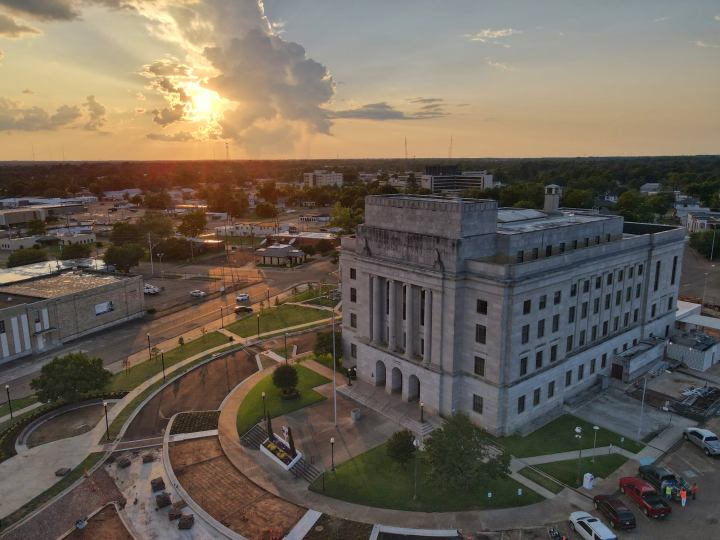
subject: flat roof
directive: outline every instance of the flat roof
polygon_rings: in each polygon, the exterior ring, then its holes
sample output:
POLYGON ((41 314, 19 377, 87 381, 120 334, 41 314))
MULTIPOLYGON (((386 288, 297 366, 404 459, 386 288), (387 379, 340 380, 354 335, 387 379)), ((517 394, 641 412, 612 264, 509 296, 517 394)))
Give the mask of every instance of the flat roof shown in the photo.
POLYGON ((701 332, 691 332, 671 336, 670 341, 673 343, 689 347, 701 351, 705 351, 716 345, 719 341, 701 332))
POLYGON ((29 280, 0 288, 0 295, 21 295, 34 298, 54 298, 93 289, 107 284, 120 282, 122 279, 112 275, 101 275, 93 273, 67 272, 60 274, 29 280))
POLYGON ((502 234, 516 234, 560 227, 565 227, 613 219, 617 219, 617 216, 597 214, 566 212, 559 214, 549 214, 531 209, 504 209, 498 209, 498 226, 497 233, 502 234))
POLYGON ((78 259, 62 261, 48 261, 4 269, 0 269, 0 286, 5 285, 43 276, 51 275, 63 270, 68 270, 77 267, 101 270, 105 268, 105 263, 100 259, 78 259))

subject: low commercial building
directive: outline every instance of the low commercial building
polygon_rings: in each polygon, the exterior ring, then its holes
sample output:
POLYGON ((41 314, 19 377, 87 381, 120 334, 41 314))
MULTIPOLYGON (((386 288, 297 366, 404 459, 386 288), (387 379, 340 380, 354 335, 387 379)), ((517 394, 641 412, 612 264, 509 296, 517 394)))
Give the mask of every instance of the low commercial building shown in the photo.
POLYGON ((240 223, 216 227, 215 232, 216 236, 221 237, 229 236, 230 237, 244 237, 248 236, 263 237, 289 231, 290 227, 288 223, 279 224, 275 222, 266 222, 262 223, 240 223))
POLYGON ((307 246, 311 246, 315 247, 319 242, 324 241, 330 242, 334 246, 338 246, 340 242, 339 238, 337 235, 326 232, 301 232, 297 233, 280 233, 272 236, 272 240, 279 243, 292 245, 292 246, 300 248, 307 246))
POLYGON ((321 170, 316 170, 312 172, 303 174, 303 185, 310 188, 317 187, 342 186, 343 184, 343 173, 338 173, 333 171, 321 170))
POLYGON ((269 246, 260 248, 255 251, 256 258, 258 264, 277 266, 294 266, 304 263, 307 255, 301 250, 287 244, 273 244, 269 246))
POLYGON ((45 246, 53 244, 58 244, 63 246, 77 244, 85 244, 89 245, 96 242, 96 237, 94 233, 76 233, 74 234, 40 235, 15 238, 4 238, 0 240, 0 250, 9 251, 13 252, 22 249, 28 249, 37 246, 45 246))
POLYGON ((48 204, 15 208, 0 210, 0 227, 14 227, 23 226, 32 221, 44 221, 50 217, 59 217, 83 212, 86 208, 81 204, 76 203, 72 204, 48 204))
POLYGON ((720 355, 718 355, 718 350, 720 343, 717 339, 698 331, 688 331, 672 335, 668 343, 666 353, 668 358, 682 362, 690 368, 700 371, 705 371, 720 361, 720 355))
POLYGON ((686 227, 689 233, 699 232, 716 229, 720 223, 720 212, 704 211, 693 211, 687 213, 686 223, 686 227))
POLYGON ((307 214, 299 216, 299 222, 312 223, 329 223, 331 220, 331 216, 327 214, 307 214))
POLYGON ((54 349, 67 342, 142 316, 145 312, 142 276, 123 276, 73 270, 16 282, 0 288, 0 363, 54 349))

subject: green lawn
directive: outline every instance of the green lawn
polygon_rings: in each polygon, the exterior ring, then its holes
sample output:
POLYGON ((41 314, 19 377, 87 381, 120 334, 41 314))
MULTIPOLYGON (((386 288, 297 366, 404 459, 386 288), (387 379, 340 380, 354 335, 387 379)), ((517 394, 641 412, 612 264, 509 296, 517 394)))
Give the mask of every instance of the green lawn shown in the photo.
MULTIPOLYGON (((293 305, 280 305, 282 306, 266 309, 261 313, 257 313, 260 317, 260 333, 265 333, 284 328, 329 318, 331 314, 326 311, 305 307, 293 305)), ((241 319, 226 326, 228 330, 242 337, 249 337, 257 335, 258 330, 257 315, 252 316, 241 319)))
MULTIPOLYGON (((25 397, 11 400, 12 404, 12 408, 14 413, 38 401, 35 395, 25 397)), ((10 411, 6 400, 0 406, 0 417, 8 415, 10 411)))
POLYGON ((564 489, 564 486, 548 478, 529 467, 526 467, 517 472, 523 476, 543 487, 553 493, 558 493, 564 489))
POLYGON ((338 300, 333 300, 327 297, 327 295, 336 290, 336 287, 330 286, 326 286, 322 287, 315 287, 296 294, 283 301, 283 303, 290 302, 306 302, 317 305, 328 307, 334 307, 338 302, 338 300))
MULTIPOLYGON (((525 437, 515 436, 498 438, 497 442, 511 453, 514 457, 528 457, 577 450, 581 445, 583 449, 593 448, 594 433, 592 424, 571 415, 565 414, 525 437), (574 430, 576 426, 582 427, 583 435, 580 442, 575 437, 574 430)), ((621 436, 604 428, 600 428, 597 433, 597 448, 610 445, 619 446, 634 453, 638 452, 645 446, 627 438, 623 443, 620 442, 621 436)))
MULTIPOLYGON (((203 336, 164 353, 164 361, 166 370, 177 363, 211 348, 228 343, 228 337, 220 332, 212 332, 203 336)), ((162 365, 160 359, 150 360, 132 366, 129 370, 115 373, 108 390, 113 391, 124 390, 128 391, 134 388, 149 378, 162 371, 162 365)))
MULTIPOLYGON (((582 457, 580 465, 581 476, 588 472, 592 473, 595 477, 606 478, 626 462, 627 458, 618 454, 606 454, 608 455, 595 456, 595 462, 591 462, 592 457, 582 457)), ((578 459, 569 460, 538 465, 534 466, 549 475, 572 487, 579 487, 582 483, 582 477, 580 482, 577 483, 578 459)))
MULTIPOLYGON (((323 354, 318 356, 316 355, 311 358, 321 364, 332 370, 333 368, 333 360, 331 354, 323 354)), ((343 351, 336 351, 336 358, 335 362, 336 366, 336 371, 343 374, 345 373, 342 367, 343 365, 343 361, 341 356, 337 355, 343 351)))
POLYGON ((264 378, 248 392, 240 406, 237 417, 237 425, 238 433, 242 435, 263 418, 262 392, 266 392, 266 407, 271 417, 281 416, 325 399, 325 397, 313 390, 313 388, 330 382, 330 380, 303 366, 296 365, 299 380, 298 389, 300 397, 294 400, 282 400, 278 389, 273 385, 271 374, 264 378))
POLYGON ((415 463, 411 462, 403 468, 387 456, 384 443, 338 466, 335 472, 327 472, 313 483, 309 489, 322 493, 332 497, 354 503, 370 506, 409 511, 441 512, 521 506, 538 502, 544 498, 509 478, 473 486, 469 489, 449 487, 446 483, 433 482, 425 474, 427 467, 420 458, 418 465, 417 499, 413 500, 415 481, 415 463), (523 495, 517 496, 518 488, 522 489, 523 495), (488 498, 488 492, 492 493, 492 497, 488 498))

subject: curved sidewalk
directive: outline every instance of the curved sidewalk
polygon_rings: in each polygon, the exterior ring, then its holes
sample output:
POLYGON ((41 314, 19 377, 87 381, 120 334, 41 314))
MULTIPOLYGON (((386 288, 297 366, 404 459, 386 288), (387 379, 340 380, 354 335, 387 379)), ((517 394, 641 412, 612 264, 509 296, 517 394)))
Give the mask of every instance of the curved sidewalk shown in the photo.
POLYGON ((241 445, 236 425, 237 412, 247 393, 263 378, 272 372, 272 367, 251 376, 228 396, 222 406, 218 429, 218 436, 224 452, 233 465, 256 484, 267 491, 296 504, 334 516, 353 521, 402 527, 435 529, 496 530, 536 527, 540 524, 564 521, 571 511, 590 506, 587 500, 574 491, 566 490, 554 498, 533 505, 503 509, 434 513, 412 512, 364 506, 335 499, 309 490, 306 482, 296 478, 290 473, 282 470, 268 460, 256 459, 261 454, 248 450, 241 445))

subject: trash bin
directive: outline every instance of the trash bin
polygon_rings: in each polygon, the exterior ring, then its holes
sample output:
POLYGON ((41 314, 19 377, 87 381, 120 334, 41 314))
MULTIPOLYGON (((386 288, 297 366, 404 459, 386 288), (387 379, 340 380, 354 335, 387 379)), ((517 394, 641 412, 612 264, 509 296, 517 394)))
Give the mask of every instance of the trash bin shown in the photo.
POLYGON ((594 475, 593 474, 588 472, 584 474, 583 479, 583 486, 585 489, 592 490, 593 488, 594 479, 594 475))
POLYGON ((351 410, 351 418, 353 422, 357 422, 360 420, 361 416, 361 410, 358 408, 356 408, 351 410))

